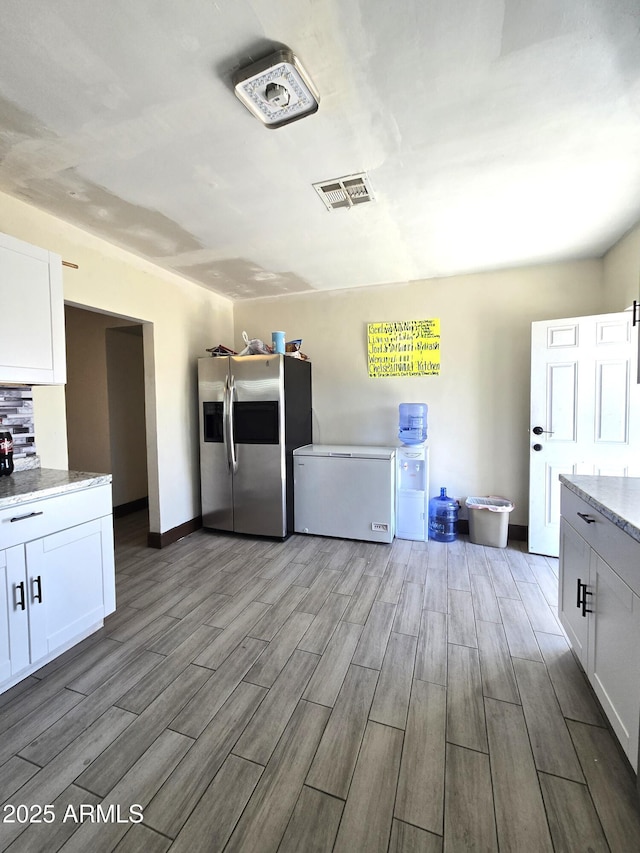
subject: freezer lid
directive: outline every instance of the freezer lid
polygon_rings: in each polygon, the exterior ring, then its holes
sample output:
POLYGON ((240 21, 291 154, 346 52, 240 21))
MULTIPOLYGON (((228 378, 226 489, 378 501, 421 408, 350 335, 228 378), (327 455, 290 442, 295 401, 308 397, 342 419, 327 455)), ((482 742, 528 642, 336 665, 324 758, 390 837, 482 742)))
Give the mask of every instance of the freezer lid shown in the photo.
POLYGON ((293 450, 293 455, 297 457, 309 456, 320 457, 353 458, 370 459, 380 459, 387 460, 392 459, 395 455, 396 447, 370 446, 334 445, 310 444, 293 450))

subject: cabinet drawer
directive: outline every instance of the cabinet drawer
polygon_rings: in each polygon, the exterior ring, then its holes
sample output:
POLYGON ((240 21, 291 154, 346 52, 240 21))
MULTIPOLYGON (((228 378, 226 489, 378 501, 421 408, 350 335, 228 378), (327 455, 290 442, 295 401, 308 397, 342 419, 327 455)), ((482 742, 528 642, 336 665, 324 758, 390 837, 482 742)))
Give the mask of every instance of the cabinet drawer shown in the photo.
POLYGON ((24 543, 102 516, 112 515, 111 484, 101 485, 14 505, 0 510, 0 547, 5 548, 24 543))
POLYGON ((561 515, 616 572, 635 593, 640 595, 640 544, 564 485, 561 491, 561 515))

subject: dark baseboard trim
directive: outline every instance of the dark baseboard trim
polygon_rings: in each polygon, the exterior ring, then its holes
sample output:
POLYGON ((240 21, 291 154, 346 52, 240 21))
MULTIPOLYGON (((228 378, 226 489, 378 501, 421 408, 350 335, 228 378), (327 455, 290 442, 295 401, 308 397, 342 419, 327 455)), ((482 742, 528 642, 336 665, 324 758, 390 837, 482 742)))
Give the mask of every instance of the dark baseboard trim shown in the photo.
POLYGON ((113 507, 113 514, 116 519, 138 511, 149 508, 148 496, 143 498, 138 499, 113 507))
POLYGON ((149 532, 147 542, 149 547, 160 549, 165 547, 194 532, 202 527, 202 517, 198 516, 180 525, 162 533, 149 532))
MULTIPOLYGON (((525 525, 508 525, 508 540, 524 541, 528 541, 528 527, 525 525)), ((469 525, 468 520, 464 519, 458 520, 458 532, 464 535, 469 533, 469 525)))
MULTIPOLYGON (((198 516, 176 527, 162 533, 149 532, 147 542, 149 547, 160 549, 165 547, 194 532, 202 527, 202 516, 198 516)), ((525 525, 509 525, 508 530, 508 539, 518 541, 527 541, 528 537, 528 527, 525 525)), ((468 535, 469 527, 467 520, 459 520, 458 525, 458 533, 464 535, 468 535)), ((114 515, 117 514, 114 507, 114 515)))
POLYGON ((508 538, 513 539, 519 541, 528 541, 528 526, 524 525, 508 525, 508 538))

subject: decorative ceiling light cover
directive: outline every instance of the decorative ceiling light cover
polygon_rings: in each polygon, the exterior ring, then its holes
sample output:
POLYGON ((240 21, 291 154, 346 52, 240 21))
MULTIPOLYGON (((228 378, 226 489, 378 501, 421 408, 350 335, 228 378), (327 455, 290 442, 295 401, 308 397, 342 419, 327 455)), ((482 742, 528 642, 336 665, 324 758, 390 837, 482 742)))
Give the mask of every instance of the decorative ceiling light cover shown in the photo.
POLYGON ((319 96, 313 84, 295 55, 289 49, 281 49, 236 72, 232 79, 236 95, 255 116, 271 129, 277 128, 316 112, 319 105, 319 96))
POLYGON ((314 188, 323 201, 328 210, 343 208, 349 209, 356 205, 373 201, 374 198, 367 173, 360 173, 328 181, 313 184, 314 188))

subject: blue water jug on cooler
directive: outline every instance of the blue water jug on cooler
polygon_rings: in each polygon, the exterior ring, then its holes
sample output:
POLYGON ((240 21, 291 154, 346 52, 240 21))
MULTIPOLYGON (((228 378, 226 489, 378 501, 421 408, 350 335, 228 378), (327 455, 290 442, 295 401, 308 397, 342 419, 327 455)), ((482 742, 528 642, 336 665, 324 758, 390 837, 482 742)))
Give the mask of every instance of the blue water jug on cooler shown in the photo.
POLYGON ((428 538, 440 542, 452 542, 456 540, 457 533, 458 513, 459 506, 456 500, 447 496, 445 487, 441 487, 440 496, 432 498, 429 502, 428 538))
POLYGON ((422 444, 426 441, 427 435, 427 413, 428 409, 427 404, 421 403, 401 403, 399 406, 399 429, 398 436, 404 445, 413 445, 422 444))

